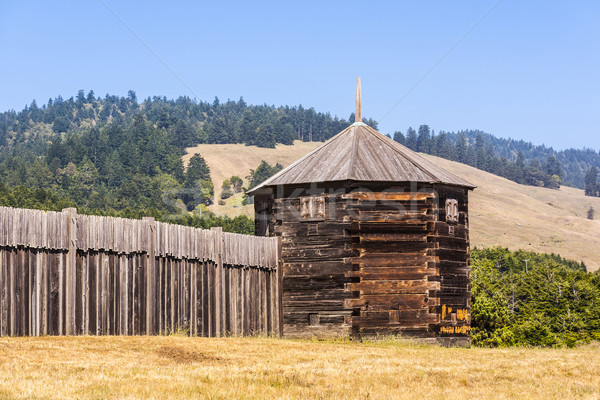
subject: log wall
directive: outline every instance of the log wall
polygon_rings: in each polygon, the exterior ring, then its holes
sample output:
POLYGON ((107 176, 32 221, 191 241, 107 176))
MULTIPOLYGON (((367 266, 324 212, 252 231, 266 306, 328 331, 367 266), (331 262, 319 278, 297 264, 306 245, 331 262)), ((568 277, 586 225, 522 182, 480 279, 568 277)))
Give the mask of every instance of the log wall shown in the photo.
POLYGON ((355 215, 352 230, 353 246, 357 254, 353 261, 352 277, 356 278, 351 288, 356 297, 353 301, 354 314, 353 323, 353 334, 360 337, 392 334, 423 338, 435 338, 439 321, 437 293, 440 287, 436 265, 435 248, 431 227, 436 219, 437 202, 433 188, 423 189, 417 192, 407 192, 401 187, 396 191, 380 191, 376 188, 372 191, 354 191, 345 196, 355 215))
POLYGON ((201 336, 280 334, 280 271, 278 267, 280 248, 278 239, 225 233, 219 228, 205 230, 157 222, 150 218, 139 220, 78 215, 74 209, 51 212, 0 207, 0 335, 20 336, 89 334, 94 335, 125 335, 183 333, 201 336))
POLYGON ((468 221, 468 190, 460 187, 419 184, 368 184, 345 182, 331 185, 324 190, 316 190, 315 185, 286 187, 276 193, 266 191, 256 196, 257 234, 280 236, 282 240, 282 318, 284 334, 295 337, 320 336, 347 336, 362 337, 382 335, 399 335, 447 344, 468 344, 470 324, 470 280, 468 221), (445 205, 447 199, 458 203, 458 217, 448 222, 445 205))
POLYGON ((436 266, 439 275, 440 289, 438 293, 439 302, 438 311, 440 318, 440 323, 437 329, 438 336, 444 344, 470 344, 470 310, 471 306, 470 277, 470 253, 468 209, 468 190, 449 186, 438 186, 436 189, 439 200, 438 218, 433 229, 433 240, 435 244, 436 266), (451 222, 447 220, 445 204, 447 199, 454 199, 458 201, 458 220, 451 222))
POLYGON ((326 336, 350 336, 352 324, 351 290, 350 261, 354 254, 349 233, 351 225, 340 194, 325 194, 314 196, 301 196, 289 198, 279 198, 274 200, 272 210, 273 234, 281 237, 282 243, 282 292, 283 331, 285 336, 297 337, 326 336))

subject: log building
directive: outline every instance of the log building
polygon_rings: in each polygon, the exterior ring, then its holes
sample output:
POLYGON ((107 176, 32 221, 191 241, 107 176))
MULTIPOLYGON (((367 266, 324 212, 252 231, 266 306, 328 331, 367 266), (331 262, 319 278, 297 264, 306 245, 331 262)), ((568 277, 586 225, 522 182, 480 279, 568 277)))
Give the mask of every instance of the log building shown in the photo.
POLYGON ((283 335, 293 337, 322 336, 346 336, 359 337, 394 334, 448 344, 468 344, 470 324, 470 280, 468 216, 468 194, 475 186, 396 142, 362 122, 360 79, 357 79, 356 119, 354 123, 316 149, 248 192, 254 196, 257 236, 281 236, 282 258, 283 335))

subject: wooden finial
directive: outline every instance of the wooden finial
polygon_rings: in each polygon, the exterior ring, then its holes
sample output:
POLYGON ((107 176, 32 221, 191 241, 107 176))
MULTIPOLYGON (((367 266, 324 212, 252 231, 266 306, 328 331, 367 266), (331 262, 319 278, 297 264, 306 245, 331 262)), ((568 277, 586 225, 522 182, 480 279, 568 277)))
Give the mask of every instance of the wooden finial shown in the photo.
POLYGON ((356 96, 356 101, 355 118, 355 122, 362 122, 362 109, 361 88, 361 84, 360 77, 357 77, 356 96))

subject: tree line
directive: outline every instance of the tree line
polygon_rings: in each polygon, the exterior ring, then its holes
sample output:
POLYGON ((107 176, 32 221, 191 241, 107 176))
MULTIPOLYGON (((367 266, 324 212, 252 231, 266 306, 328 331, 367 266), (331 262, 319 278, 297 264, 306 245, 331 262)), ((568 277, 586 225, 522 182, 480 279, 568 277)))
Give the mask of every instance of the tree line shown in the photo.
MULTIPOLYGON (((109 95, 98 97, 92 92, 81 92, 67 100, 59 96, 40 106, 34 101, 19 112, 11 111, 0 113, 0 179, 11 190, 20 186, 48 191, 54 196, 95 213, 138 213, 142 210, 154 210, 166 216, 191 212, 208 215, 205 207, 215 202, 213 183, 202 159, 194 158, 186 169, 181 161, 186 148, 201 143, 242 143, 272 148, 277 143, 291 144, 293 140, 316 141, 326 140, 348 126, 354 118, 345 119, 299 106, 248 105, 243 99, 207 102, 181 97, 174 100, 156 96, 139 101, 132 90, 125 97, 109 95)), ((424 124, 416 133, 413 129, 393 134, 395 139, 413 149, 466 163, 522 183, 552 187, 559 185, 561 180, 567 184, 578 184, 570 169, 576 163, 580 170, 599 163, 598 154, 590 150, 557 152, 544 147, 497 138, 479 131, 445 132, 435 133, 424 124)), ((230 181, 223 191, 224 197, 235 191, 230 181)), ((378 124, 370 118, 365 122, 376 128, 378 124)), ((260 168, 256 170, 259 178, 266 169, 260 168)))
POLYGON ((492 143, 486 142, 482 132, 476 132, 474 141, 470 141, 468 136, 464 131, 455 135, 442 132, 436 135, 434 131, 430 129, 428 125, 421 125, 416 132, 413 128, 408 128, 405 134, 399 131, 394 132, 393 139, 398 142, 415 151, 433 155, 454 161, 460 162, 503 177, 521 184, 551 188, 559 188, 564 178, 563 168, 555 154, 550 154, 541 162, 537 157, 526 161, 524 154, 520 151, 516 154, 516 158, 512 160, 504 156, 497 156, 492 143))

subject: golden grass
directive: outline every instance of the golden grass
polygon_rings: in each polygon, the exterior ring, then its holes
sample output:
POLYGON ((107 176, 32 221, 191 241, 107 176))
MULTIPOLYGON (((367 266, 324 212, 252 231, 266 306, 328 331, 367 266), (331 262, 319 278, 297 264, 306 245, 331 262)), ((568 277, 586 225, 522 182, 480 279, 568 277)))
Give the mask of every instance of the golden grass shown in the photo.
POLYGON ((94 399, 291 398, 418 398, 422 399, 473 398, 600 398, 600 349, 596 344, 574 349, 515 349, 445 348, 405 343, 391 340, 375 343, 297 341, 266 338, 213 338, 165 337, 80 337, 0 338, 0 398, 55 399, 73 398, 94 399))
MULTIPOLYGON (((503 246, 514 250, 519 249, 548 253, 557 253, 564 257, 585 262, 591 271, 600 269, 600 216, 594 221, 587 220, 587 211, 591 205, 600 212, 600 198, 585 197, 582 190, 565 187, 555 190, 522 185, 462 164, 431 156, 422 155, 478 186, 470 197, 471 240, 473 246, 503 246)), ((239 144, 217 145, 202 145, 188 149, 188 153, 183 159, 187 161, 196 152, 202 154, 210 167, 219 196, 222 181, 234 174, 243 178, 247 175, 250 168, 256 168, 262 159, 272 163, 279 162, 286 166, 321 144, 317 142, 308 143, 296 141, 294 146, 278 145, 276 149, 267 149, 239 144)), ((225 206, 212 206, 211 210, 220 215, 253 215, 253 206, 241 206, 241 194, 229 200, 225 206)))

